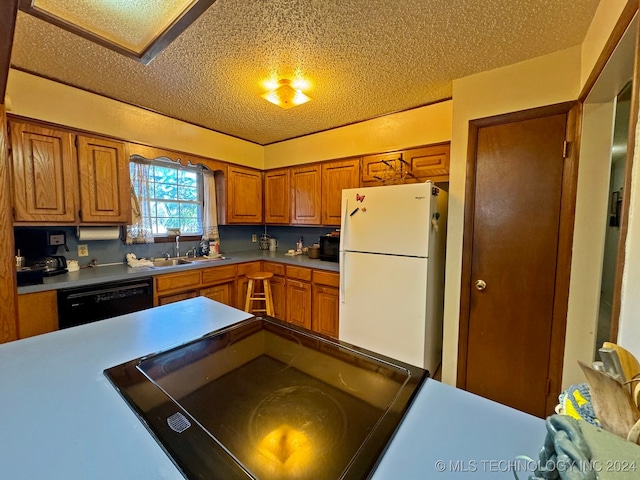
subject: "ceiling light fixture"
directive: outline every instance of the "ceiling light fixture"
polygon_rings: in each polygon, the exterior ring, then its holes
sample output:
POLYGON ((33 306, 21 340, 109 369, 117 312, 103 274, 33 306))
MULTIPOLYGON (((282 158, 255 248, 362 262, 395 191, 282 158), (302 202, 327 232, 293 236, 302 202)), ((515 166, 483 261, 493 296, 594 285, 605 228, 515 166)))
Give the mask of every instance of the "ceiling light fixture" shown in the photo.
POLYGON ((299 89, 292 87, 290 79, 279 79, 277 88, 274 89, 261 95, 261 97, 268 101, 285 109, 287 109, 307 102, 312 99, 306 95, 299 89))

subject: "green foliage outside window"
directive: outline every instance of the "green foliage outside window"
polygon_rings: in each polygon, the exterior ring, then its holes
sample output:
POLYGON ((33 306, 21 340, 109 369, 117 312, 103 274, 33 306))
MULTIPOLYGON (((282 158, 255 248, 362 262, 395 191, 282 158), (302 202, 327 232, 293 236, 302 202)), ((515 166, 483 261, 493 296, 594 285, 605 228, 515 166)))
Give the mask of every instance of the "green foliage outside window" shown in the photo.
POLYGON ((179 228, 182 235, 202 235, 202 174, 197 168, 177 167, 170 165, 163 165, 153 164, 149 173, 150 194, 149 203, 150 201, 153 234, 158 236, 167 235, 167 228, 179 228))

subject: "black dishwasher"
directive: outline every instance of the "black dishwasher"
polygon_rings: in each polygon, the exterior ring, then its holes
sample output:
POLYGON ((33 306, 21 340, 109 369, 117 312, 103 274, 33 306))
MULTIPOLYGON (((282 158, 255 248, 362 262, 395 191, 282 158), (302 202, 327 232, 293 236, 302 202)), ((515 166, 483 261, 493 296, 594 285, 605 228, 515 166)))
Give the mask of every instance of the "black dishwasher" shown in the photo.
POLYGON ((153 307, 153 289, 151 276, 130 280, 104 283, 58 290, 58 321, 60 329, 67 328, 121 315, 153 307))

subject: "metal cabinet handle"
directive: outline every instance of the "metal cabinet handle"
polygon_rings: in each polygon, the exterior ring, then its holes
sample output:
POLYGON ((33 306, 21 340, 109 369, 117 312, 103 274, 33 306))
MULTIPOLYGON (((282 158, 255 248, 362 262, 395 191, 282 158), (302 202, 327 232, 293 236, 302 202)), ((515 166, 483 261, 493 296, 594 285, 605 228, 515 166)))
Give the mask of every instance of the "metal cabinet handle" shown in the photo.
POLYGON ((477 290, 482 291, 486 289, 487 285, 485 281, 481 279, 477 279, 475 283, 475 286, 477 290))

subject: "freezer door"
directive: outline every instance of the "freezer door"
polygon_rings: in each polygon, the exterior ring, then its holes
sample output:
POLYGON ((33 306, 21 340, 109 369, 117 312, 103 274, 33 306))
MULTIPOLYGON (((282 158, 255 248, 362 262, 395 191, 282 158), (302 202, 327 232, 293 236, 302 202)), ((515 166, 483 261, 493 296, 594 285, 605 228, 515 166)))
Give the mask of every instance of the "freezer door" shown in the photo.
POLYGON ((342 205, 341 250, 427 257, 428 249, 432 210, 435 206, 436 197, 432 195, 433 183, 425 183, 343 190, 342 205))
POLYGON ((434 358, 434 352, 439 352, 441 347, 441 338, 430 333, 439 330, 429 323, 435 320, 427 317, 427 275, 428 259, 385 255, 356 253, 347 252, 342 256, 339 325, 339 339, 350 343, 429 370, 433 374, 439 360, 424 360, 434 358))

